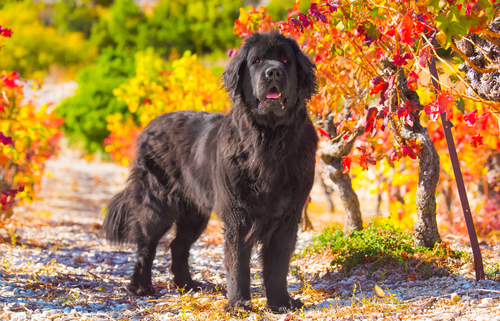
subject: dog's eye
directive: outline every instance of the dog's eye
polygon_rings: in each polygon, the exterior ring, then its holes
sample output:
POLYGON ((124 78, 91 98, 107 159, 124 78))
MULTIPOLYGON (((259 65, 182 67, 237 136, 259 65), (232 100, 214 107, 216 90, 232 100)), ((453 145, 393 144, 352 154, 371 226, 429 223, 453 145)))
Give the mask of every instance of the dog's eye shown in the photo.
POLYGON ((253 64, 260 63, 260 59, 259 58, 255 58, 253 62, 253 64))
POLYGON ((282 62, 286 64, 287 62, 288 64, 288 59, 284 57, 282 58, 282 62))

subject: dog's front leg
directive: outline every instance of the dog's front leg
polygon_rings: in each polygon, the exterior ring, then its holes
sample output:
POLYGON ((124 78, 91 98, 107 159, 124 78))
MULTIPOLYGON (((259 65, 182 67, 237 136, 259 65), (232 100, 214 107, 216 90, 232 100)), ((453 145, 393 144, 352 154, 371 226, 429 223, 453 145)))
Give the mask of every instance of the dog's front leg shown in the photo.
POLYGON ((275 312, 284 313, 290 310, 302 307, 303 305, 301 301, 292 299, 289 295, 287 288, 287 276, 289 269, 290 261, 294 250, 297 237, 298 226, 300 219, 300 211, 297 214, 298 219, 294 219, 289 217, 282 220, 273 233, 269 240, 263 244, 262 249, 263 269, 264 283, 266 288, 267 304, 270 309, 275 312))
POLYGON ((249 229, 248 227, 237 224, 227 224, 226 222, 225 227, 224 254, 224 261, 227 273, 226 279, 226 283, 228 294, 228 302, 225 308, 229 311, 236 309, 252 310, 250 286, 250 261, 252 246, 251 240, 244 241, 249 229))

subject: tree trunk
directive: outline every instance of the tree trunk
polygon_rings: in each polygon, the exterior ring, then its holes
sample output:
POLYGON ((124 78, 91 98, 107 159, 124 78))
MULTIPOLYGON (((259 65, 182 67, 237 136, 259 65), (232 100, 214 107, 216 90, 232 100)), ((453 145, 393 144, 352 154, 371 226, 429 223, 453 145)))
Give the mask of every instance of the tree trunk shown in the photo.
POLYGON ((468 90, 469 95, 477 95, 484 99, 492 101, 500 101, 500 82, 497 81, 500 76, 500 70, 487 70, 495 66, 490 63, 496 63, 500 57, 500 39, 492 35, 500 33, 500 18, 496 18, 488 27, 492 34, 485 33, 485 39, 478 34, 470 33, 466 35, 461 39, 456 41, 456 48, 452 48, 462 56, 466 56, 469 60, 459 66, 459 70, 465 73, 465 79, 472 86, 468 90))
MULTIPOLYGON (((351 140, 347 141, 341 138, 334 141, 319 151, 321 159, 321 164, 323 171, 337 186, 339 191, 339 195, 346 211, 346 215, 344 231, 349 233, 355 230, 361 230, 363 227, 359 200, 355 192, 352 187, 352 183, 349 174, 343 173, 344 168, 342 162, 342 157, 348 155, 352 149, 356 138, 364 132, 364 127, 359 129, 351 140)), ((333 117, 329 117, 326 121, 330 122, 325 126, 328 133, 334 136, 336 131, 333 125, 333 117)), ((350 116, 349 108, 345 108, 345 113, 344 118, 348 119, 350 116)))
POLYGON ((409 137, 422 143, 422 149, 417 157, 419 164, 419 181, 417 189, 416 201, 417 209, 417 218, 413 230, 413 238, 416 246, 424 246, 432 248, 436 242, 441 242, 441 238, 439 234, 436 218, 436 189, 439 179, 440 165, 439 156, 432 141, 429 136, 426 128, 422 128, 422 132, 418 133, 408 132, 402 135, 409 137))
POLYGON ((416 194, 417 218, 413 230, 413 238, 416 246, 420 246, 433 247, 436 242, 442 242, 439 234, 436 217, 436 190, 439 178, 440 170, 440 165, 439 156, 426 128, 420 125, 420 113, 424 108, 421 104, 417 93, 409 89, 407 85, 407 79, 403 69, 398 68, 387 59, 382 59, 385 68, 384 73, 388 76, 396 76, 395 85, 389 96, 389 110, 394 112, 396 104, 402 106, 407 102, 411 101, 415 102, 420 109, 412 113, 413 119, 413 125, 409 125, 405 122, 401 125, 399 131, 396 126, 389 126, 395 137, 404 140, 409 140, 421 142, 422 148, 417 158, 419 166, 419 180, 416 194))

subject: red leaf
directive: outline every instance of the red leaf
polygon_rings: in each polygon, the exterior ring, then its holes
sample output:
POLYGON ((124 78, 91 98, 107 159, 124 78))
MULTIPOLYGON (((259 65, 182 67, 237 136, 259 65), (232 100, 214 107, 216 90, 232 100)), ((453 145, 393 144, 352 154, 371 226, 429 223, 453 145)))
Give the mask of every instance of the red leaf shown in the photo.
POLYGON ((324 137, 329 138, 330 138, 330 136, 327 132, 322 129, 322 128, 319 127, 317 128, 318 130, 324 137))
POLYGON ((446 113, 446 120, 452 119, 453 115, 453 107, 455 103, 451 94, 444 93, 439 95, 438 99, 432 102, 425 107, 425 111, 432 121, 436 121, 441 113, 446 113))
POLYGON ((369 164, 374 165, 376 165, 376 161, 369 153, 363 152, 361 156, 360 154, 359 161, 359 165, 361 166, 362 170, 368 170, 369 168, 368 169, 369 164))
POLYGON ((9 37, 10 38, 12 34, 12 30, 10 29, 8 29, 2 26, 0 26, 0 36, 7 37, 9 37))
POLYGON ((403 18, 402 24, 400 29, 401 37, 402 35, 402 40, 404 43, 411 44, 413 41, 413 32, 414 26, 413 21, 410 15, 409 11, 403 18))
POLYGON ((311 23, 307 15, 303 14, 302 12, 298 12, 298 16, 300 23, 305 27, 307 27, 312 24, 311 23))
POLYGON ((475 148, 476 148, 480 145, 483 145, 483 137, 479 134, 476 135, 471 137, 470 144, 472 146, 475 148))
POLYGON ((19 77, 19 73, 13 71, 10 74, 2 76, 1 79, 7 87, 14 88, 19 87, 21 87, 16 84, 16 81, 19 77))
POLYGON ((455 101, 453 100, 453 96, 450 94, 440 94, 438 100, 439 107, 441 111, 442 112, 446 112, 446 119, 448 120, 453 118, 453 106, 455 105, 455 101))
POLYGON ((410 71, 408 75, 408 79, 407 84, 408 88, 414 91, 416 91, 418 88, 418 81, 419 77, 417 73, 413 71, 410 71))
POLYGON ((378 108, 376 107, 370 107, 367 112, 366 117, 365 117, 367 122, 370 121, 374 120, 377 115, 378 111, 378 108))
POLYGON ((13 142, 12 138, 8 136, 5 136, 1 131, 0 134, 0 143, 4 145, 11 145, 13 142))
POLYGON ((477 109, 475 109, 475 110, 471 112, 464 115, 464 119, 467 125, 471 127, 474 126, 477 120, 476 116, 477 112, 477 109))
POLYGON ((304 33, 304 28, 302 24, 296 19, 292 17, 293 18, 289 18, 289 21, 294 25, 296 29, 300 29, 302 33, 303 31, 304 33))
MULTIPOLYGON (((387 83, 385 80, 381 79, 381 81, 378 81, 378 82, 376 85, 372 79, 372 83, 374 83, 374 87, 372 89, 370 93, 370 95, 375 95, 381 92, 387 84, 387 83)), ((381 78, 380 76, 376 77, 374 79, 379 77, 381 78)))
POLYGON ((383 105, 384 103, 388 98, 388 96, 394 85, 395 80, 395 76, 391 76, 389 79, 388 83, 384 87, 380 94, 379 103, 379 105, 383 105))
POLYGON ((344 156, 342 160, 342 164, 344 167, 343 173, 349 173, 352 161, 350 157, 346 156, 344 156))
POLYGON ((399 54, 399 50, 398 49, 398 53, 394 56, 393 63, 398 66, 406 65, 407 64, 407 60, 412 59, 413 57, 411 53, 407 53, 402 56, 399 54))
POLYGON ((415 112, 419 110, 419 106, 413 101, 409 101, 407 102, 406 102, 405 106, 409 111, 410 113, 415 112))
POLYGON ((317 20, 321 20, 322 22, 327 23, 327 20, 325 16, 318 10, 317 5, 316 3, 311 3, 310 10, 309 8, 309 13, 314 16, 317 20))
POLYGON ((431 56, 429 46, 425 46, 420 52, 419 61, 420 66, 424 68, 426 67, 426 62, 428 57, 429 59, 431 56))
POLYGON ((390 159, 391 163, 392 163, 400 159, 400 156, 398 152, 393 148, 391 148, 391 149, 388 154, 389 154, 390 159))

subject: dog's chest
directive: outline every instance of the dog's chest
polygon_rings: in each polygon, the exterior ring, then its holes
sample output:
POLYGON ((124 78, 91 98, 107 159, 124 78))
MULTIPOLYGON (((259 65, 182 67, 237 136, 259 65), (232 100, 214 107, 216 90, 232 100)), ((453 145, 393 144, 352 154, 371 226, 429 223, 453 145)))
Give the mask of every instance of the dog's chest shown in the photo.
POLYGON ((240 198, 245 204, 249 208, 255 213, 275 216, 279 216, 290 207, 302 206, 298 204, 307 192, 304 183, 307 179, 305 176, 308 171, 303 168, 299 171, 294 165, 283 160, 279 162, 260 163, 259 168, 248 168, 239 172, 239 177, 237 184, 236 191, 241 191, 240 198))

